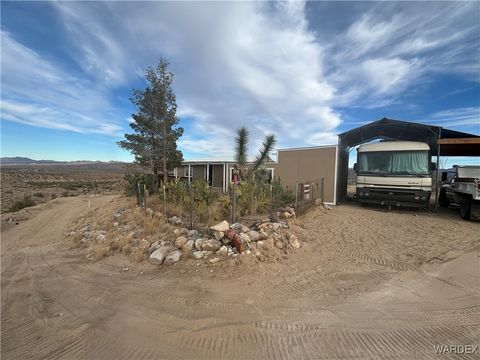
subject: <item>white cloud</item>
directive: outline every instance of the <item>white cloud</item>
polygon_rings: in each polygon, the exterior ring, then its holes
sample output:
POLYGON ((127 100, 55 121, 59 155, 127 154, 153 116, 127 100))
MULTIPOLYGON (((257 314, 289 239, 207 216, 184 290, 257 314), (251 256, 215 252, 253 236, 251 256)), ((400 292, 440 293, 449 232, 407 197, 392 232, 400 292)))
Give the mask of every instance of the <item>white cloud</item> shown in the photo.
POLYGON ((118 135, 120 127, 114 123, 117 121, 115 109, 113 110, 106 97, 96 86, 87 80, 73 76, 55 64, 47 60, 37 53, 16 41, 9 33, 1 30, 2 48, 1 65, 2 71, 1 76, 2 90, 1 113, 3 119, 33 126, 87 133, 89 132, 110 135, 118 135))

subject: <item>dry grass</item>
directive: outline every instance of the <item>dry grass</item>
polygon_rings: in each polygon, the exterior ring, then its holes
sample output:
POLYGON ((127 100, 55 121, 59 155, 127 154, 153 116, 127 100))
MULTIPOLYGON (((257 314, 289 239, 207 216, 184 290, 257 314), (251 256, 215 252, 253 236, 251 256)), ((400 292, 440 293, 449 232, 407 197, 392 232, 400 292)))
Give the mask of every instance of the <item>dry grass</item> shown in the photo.
POLYGON ((132 261, 139 262, 143 261, 145 256, 147 249, 141 248, 136 248, 131 252, 131 256, 130 257, 132 261))
POLYGON ((100 260, 107 256, 110 250, 110 246, 107 245, 103 243, 99 243, 92 246, 91 249, 93 257, 96 261, 100 260))

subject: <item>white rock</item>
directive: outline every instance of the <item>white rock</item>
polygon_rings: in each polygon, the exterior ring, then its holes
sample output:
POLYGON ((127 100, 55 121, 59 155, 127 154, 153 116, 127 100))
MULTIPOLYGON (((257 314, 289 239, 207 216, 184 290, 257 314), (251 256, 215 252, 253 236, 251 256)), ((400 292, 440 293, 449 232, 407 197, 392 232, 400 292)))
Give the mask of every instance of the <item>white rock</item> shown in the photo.
POLYGON ((106 238, 107 237, 103 234, 99 234, 99 236, 98 234, 96 238, 97 240, 98 241, 104 241, 106 238))
POLYGON ((198 231, 194 229, 192 230, 190 230, 187 235, 189 239, 190 238, 194 238, 194 239, 198 237, 199 235, 198 231))
POLYGON ((182 255, 182 252, 179 250, 174 250, 168 254, 165 260, 165 265, 171 265, 176 262, 177 262, 181 259, 182 255))
POLYGON ((261 240, 261 234, 259 232, 252 230, 247 233, 251 240, 255 242, 261 240))
POLYGON ((224 232, 218 231, 214 231, 214 236, 216 240, 220 240, 223 239, 224 236, 224 232))
POLYGON ((222 222, 210 227, 210 229, 216 231, 225 232, 230 228, 229 224, 226 220, 222 221, 222 222))
POLYGON ((170 251, 171 251, 171 247, 169 246, 161 246, 150 255, 149 259, 152 264, 156 264, 160 265, 164 262, 165 258, 170 251))
POLYGON ((119 225, 119 223, 118 222, 114 222, 113 225, 114 227, 118 227, 119 225))
POLYGON ((148 248, 148 253, 150 254, 154 252, 154 251, 160 247, 160 244, 158 240, 156 241, 150 245, 149 250, 148 248))
POLYGON ((202 239, 197 239, 195 242, 195 248, 200 251, 202 250, 202 243, 208 239, 206 239, 200 238, 202 239))
POLYGON ((211 251, 215 251, 219 250, 222 245, 223 244, 219 241, 214 239, 207 239, 209 240, 204 240, 201 245, 202 250, 211 251))
POLYGON ((195 259, 202 259, 205 255, 206 252, 204 251, 194 251, 193 253, 192 251, 191 257, 195 259))
POLYGON ((292 234, 291 236, 290 234, 290 238, 289 240, 290 244, 292 247, 297 249, 301 247, 301 243, 300 242, 296 236, 292 234))
POLYGON ((216 257, 217 258, 213 258, 208 261, 213 264, 215 263, 218 263, 220 260, 220 258, 216 257))
POLYGON ((247 243, 247 244, 251 242, 251 239, 249 235, 245 233, 240 233, 239 236, 241 240, 243 243, 247 243))
POLYGON ((228 252, 228 248, 225 246, 223 246, 217 251, 217 255, 223 256, 227 256, 228 252))
POLYGON ((182 248, 188 240, 185 236, 180 236, 176 238, 175 242, 175 246, 178 248, 182 248))

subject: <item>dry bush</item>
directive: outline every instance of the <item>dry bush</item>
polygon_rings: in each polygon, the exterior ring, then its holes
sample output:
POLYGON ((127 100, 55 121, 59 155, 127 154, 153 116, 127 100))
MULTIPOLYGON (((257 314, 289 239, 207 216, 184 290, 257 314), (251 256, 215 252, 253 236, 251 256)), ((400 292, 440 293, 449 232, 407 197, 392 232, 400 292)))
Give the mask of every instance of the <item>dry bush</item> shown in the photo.
POLYGON ((127 245, 129 245, 131 240, 132 240, 133 236, 129 234, 129 235, 122 236, 118 236, 116 237, 110 242, 110 246, 112 250, 121 251, 123 251, 123 248, 127 245))
POLYGON ((81 239, 82 241, 83 237, 81 233, 79 232, 75 232, 75 233, 70 236, 70 237, 75 245, 75 247, 80 247, 82 244, 81 239))
POLYGON ((125 245, 124 245, 122 249, 122 254, 124 255, 128 255, 132 252, 132 248, 130 244, 129 243, 125 245))
POLYGON ((91 247, 92 254, 95 260, 97 261, 102 259, 107 256, 109 251, 110 251, 110 246, 107 245, 102 243, 103 244, 96 244, 91 247))
POLYGON ((145 254, 147 250, 148 249, 141 248, 137 248, 132 251, 131 256, 132 261, 139 262, 143 261, 144 259, 145 254))
POLYGON ((143 224, 144 226, 144 234, 147 236, 152 235, 158 232, 162 232, 165 231, 166 225, 164 218, 160 218, 151 216, 145 216, 143 224))

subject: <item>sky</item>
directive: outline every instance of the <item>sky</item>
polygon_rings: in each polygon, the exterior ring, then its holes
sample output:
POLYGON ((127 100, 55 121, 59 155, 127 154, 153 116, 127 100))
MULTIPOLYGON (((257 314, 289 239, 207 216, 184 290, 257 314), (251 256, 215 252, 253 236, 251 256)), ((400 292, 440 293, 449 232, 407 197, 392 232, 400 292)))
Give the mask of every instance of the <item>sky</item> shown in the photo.
POLYGON ((130 129, 131 116, 136 110, 129 100, 133 90, 146 88, 145 68, 156 65, 161 56, 167 59, 174 74, 180 124, 185 130, 178 144, 186 160, 203 159, 232 159, 236 129, 245 125, 250 131, 250 155, 254 155, 265 135, 272 133, 278 138, 277 148, 312 146, 336 143, 336 134, 384 117, 431 124, 480 135, 480 2, 112 2, 16 2, 1 1, 1 156, 27 156, 33 159, 131 161, 133 156, 116 145, 130 129))

